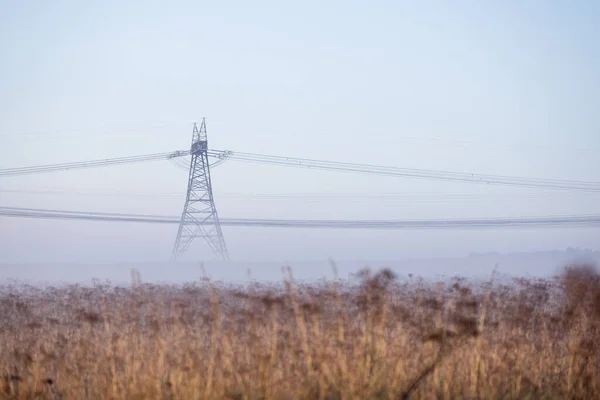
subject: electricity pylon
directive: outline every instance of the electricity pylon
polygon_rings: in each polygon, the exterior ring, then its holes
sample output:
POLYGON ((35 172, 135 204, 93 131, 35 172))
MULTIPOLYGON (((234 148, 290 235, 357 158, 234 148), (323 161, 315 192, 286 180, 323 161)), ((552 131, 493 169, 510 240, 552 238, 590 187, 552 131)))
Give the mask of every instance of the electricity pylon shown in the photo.
POLYGON ((217 211, 214 203, 207 150, 207 137, 205 119, 203 119, 199 130, 194 123, 190 154, 191 154, 187 194, 177 236, 173 250, 172 259, 176 260, 184 253, 195 238, 204 238, 215 254, 224 259, 228 259, 227 247, 222 232, 217 211))

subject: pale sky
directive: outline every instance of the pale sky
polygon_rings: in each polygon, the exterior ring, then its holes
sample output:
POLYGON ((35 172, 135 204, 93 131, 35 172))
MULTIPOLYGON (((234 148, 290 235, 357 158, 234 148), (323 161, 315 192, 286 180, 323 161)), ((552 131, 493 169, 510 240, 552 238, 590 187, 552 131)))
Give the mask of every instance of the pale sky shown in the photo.
MULTIPOLYGON (((600 3, 589 1, 489 1, 455 2, 429 1, 330 2, 74 1, 0 1, 0 168, 5 168, 164 152, 189 148, 193 123, 207 117, 209 148, 392 166, 529 177, 600 181, 600 34, 600 3)), ((220 217, 323 219, 402 219, 535 216, 599 213, 600 194, 485 186, 252 165, 229 161, 212 171, 215 198, 220 217)), ((242 260, 385 259, 463 255, 473 251, 529 251, 563 249, 572 245, 600 249, 598 229, 562 228, 396 231, 295 230, 223 228, 232 258, 242 260)), ((0 205, 87 211, 181 215, 188 175, 164 160, 152 163, 37 175, 0 178, 0 205)), ((0 217, 0 263, 44 261, 61 262, 163 261, 169 258, 178 227, 149 225, 15 219, 0 217)), ((213 260, 206 245, 197 241, 186 256, 187 260, 213 260)))

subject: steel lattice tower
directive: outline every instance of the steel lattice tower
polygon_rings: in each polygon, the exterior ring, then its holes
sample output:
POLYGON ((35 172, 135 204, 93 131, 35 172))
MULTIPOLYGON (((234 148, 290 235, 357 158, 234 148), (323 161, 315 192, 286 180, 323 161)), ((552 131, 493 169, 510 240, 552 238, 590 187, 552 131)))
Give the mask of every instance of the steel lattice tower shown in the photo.
POLYGON ((198 237, 204 238, 214 252, 223 259, 228 259, 228 254, 213 197, 207 149, 207 137, 205 119, 203 119, 199 130, 194 123, 192 141, 190 150, 191 158, 186 199, 172 255, 173 260, 179 258, 187 249, 193 240, 198 237))

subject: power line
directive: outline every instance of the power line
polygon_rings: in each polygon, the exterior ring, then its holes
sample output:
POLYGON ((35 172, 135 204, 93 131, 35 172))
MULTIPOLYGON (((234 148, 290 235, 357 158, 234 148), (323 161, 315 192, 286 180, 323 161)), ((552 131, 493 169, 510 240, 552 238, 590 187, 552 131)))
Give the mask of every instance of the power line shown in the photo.
MULTIPOLYGON (((591 182, 572 180, 547 179, 497 175, 466 173, 438 170, 434 170, 394 167, 331 161, 250 153, 236 152, 229 151, 229 159, 240 162, 282 166, 351 173, 401 177, 478 184, 483 184, 535 188, 571 190, 594 192, 600 192, 600 182, 591 182)), ((217 150, 209 150, 209 155, 216 157, 222 156, 223 151, 217 150)))
MULTIPOLYGON (((579 199, 591 198, 596 199, 600 192, 593 192, 548 191, 550 192, 505 193, 423 193, 401 192, 366 193, 227 193, 218 193, 219 202, 236 203, 245 203, 251 202, 286 204, 325 204, 333 202, 347 204, 359 204, 391 201, 398 202, 415 201, 421 204, 446 204, 459 202, 482 203, 496 202, 500 200, 505 202, 512 201, 517 202, 532 201, 548 201, 573 200, 577 195, 579 199)), ((0 194, 50 195, 59 196, 108 197, 140 197, 154 199, 162 199, 177 198, 185 196, 185 192, 168 192, 158 193, 127 191, 110 191, 52 187, 33 189, 1 188, 0 194)))
MULTIPOLYGON (((564 226, 593 227, 600 226, 600 215, 561 215, 557 216, 520 217, 512 218, 501 218, 441 219, 397 220, 316 220, 278 219, 224 218, 220 218, 220 225, 234 227, 307 228, 352 229, 430 229, 465 228, 520 227, 541 227, 564 226)), ((106 213, 8 207, 0 207, 0 216, 25 218, 67 220, 78 220, 112 222, 153 223, 158 224, 180 224, 180 218, 171 216, 106 213)))
MULTIPOLYGON (((0 169, 0 176, 13 176, 62 171, 92 168, 126 164, 146 162, 167 159, 175 166, 186 171, 189 169, 189 161, 186 157, 190 154, 189 150, 180 150, 180 151, 133 156, 75 162, 12 168, 0 169), (184 158, 184 160, 179 160, 179 158, 184 158)), ((215 157, 218 159, 211 164, 212 169, 228 159, 230 153, 226 151, 215 157)))
MULTIPOLYGON (((476 184, 483 184, 545 189, 571 190, 593 192, 600 192, 600 182, 588 182, 584 181, 532 178, 524 177, 454 172, 449 171, 394 167, 299 158, 217 150, 208 150, 208 156, 218 159, 212 166, 217 165, 229 159, 242 162, 341 172, 434 180, 476 184)), ((136 163, 189 156, 189 149, 172 152, 106 159, 4 169, 0 169, 0 176, 13 176, 78 169, 100 167, 132 163, 136 163)))
MULTIPOLYGON (((549 196, 570 197, 578 195, 597 196, 595 192, 574 193, 557 191, 559 192, 530 192, 517 194, 513 193, 433 193, 397 192, 380 192, 370 193, 348 192, 328 193, 324 192, 314 193, 245 193, 229 192, 219 193, 219 198, 224 198, 246 200, 250 199, 283 200, 297 200, 301 201, 315 199, 335 199, 362 198, 366 199, 375 198, 386 198, 399 199, 403 198, 414 199, 431 199, 440 198, 441 200, 456 199, 460 200, 471 199, 507 197, 520 199, 525 198, 536 198, 545 199, 549 196)), ((127 196, 160 197, 184 196, 186 192, 164 192, 158 193, 127 191, 102 191, 85 189, 52 187, 43 187, 36 189, 0 188, 0 193, 75 195, 104 196, 127 196)))
POLYGON ((184 171, 189 172, 189 162, 187 163, 182 160, 178 158, 170 158, 168 161, 174 166, 184 171))
POLYGON ((148 154, 143 155, 123 157, 94 160, 64 163, 53 164, 23 167, 0 169, 0 176, 15 176, 51 172, 92 168, 126 164, 140 163, 174 158, 184 156, 189 154, 189 150, 182 150, 173 152, 148 154))
MULTIPOLYGON (((176 167, 186 172, 189 172, 190 163, 191 159, 190 159, 189 155, 181 155, 181 156, 174 158, 175 157, 169 158, 169 162, 176 167)), ((215 161, 210 164, 210 168, 214 168, 218 166, 227 160, 230 156, 230 152, 225 151, 217 156, 215 161)))

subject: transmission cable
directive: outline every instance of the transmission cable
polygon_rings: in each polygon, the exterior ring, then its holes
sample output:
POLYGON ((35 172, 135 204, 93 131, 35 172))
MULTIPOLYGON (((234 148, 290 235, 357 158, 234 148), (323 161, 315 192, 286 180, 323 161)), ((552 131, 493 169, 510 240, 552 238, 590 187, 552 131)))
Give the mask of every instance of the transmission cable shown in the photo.
MULTIPOLYGON (((241 162, 283 166, 353 173, 403 177, 478 184, 486 184, 521 187, 572 190, 594 192, 600 192, 600 182, 587 182, 583 181, 533 178, 497 175, 465 173, 437 170, 416 169, 330 161, 239 152, 215 150, 209 150, 208 155, 217 159, 213 167, 228 159, 241 162)), ((181 150, 175 152, 161 153, 106 159, 15 168, 0 169, 0 177, 89 168, 123 164, 153 161, 163 159, 172 159, 190 155, 190 150, 181 150)))
MULTIPOLYGON (((497 175, 466 173, 438 170, 434 170, 394 167, 311 159, 229 151, 229 160, 251 163, 323 170, 353 173, 403 177, 456 182, 535 188, 539 188, 586 191, 591 192, 600 192, 600 182, 591 182, 572 180, 547 179, 497 175)), ((209 156, 221 157, 224 151, 218 150, 208 150, 209 156)))
MULTIPOLYGON (((240 227, 303 228, 356 229, 432 229, 459 228, 510 227, 540 227, 563 226, 595 227, 600 226, 600 215, 558 215, 552 216, 501 218, 440 219, 398 220, 312 220, 286 219, 220 218, 220 224, 224 226, 240 227)), ((79 220, 113 222, 127 222, 169 224, 180 224, 180 218, 174 216, 107 213, 8 207, 0 207, 0 216, 41 219, 72 220, 79 220)), ((215 224, 207 221, 207 225, 215 224)))
POLYGON ((182 150, 173 152, 158 153, 134 156, 102 159, 85 161, 73 162, 23 167, 0 169, 0 176, 12 176, 33 174, 60 171, 82 169, 108 166, 126 164, 138 163, 175 158, 189 155, 189 150, 182 150))

